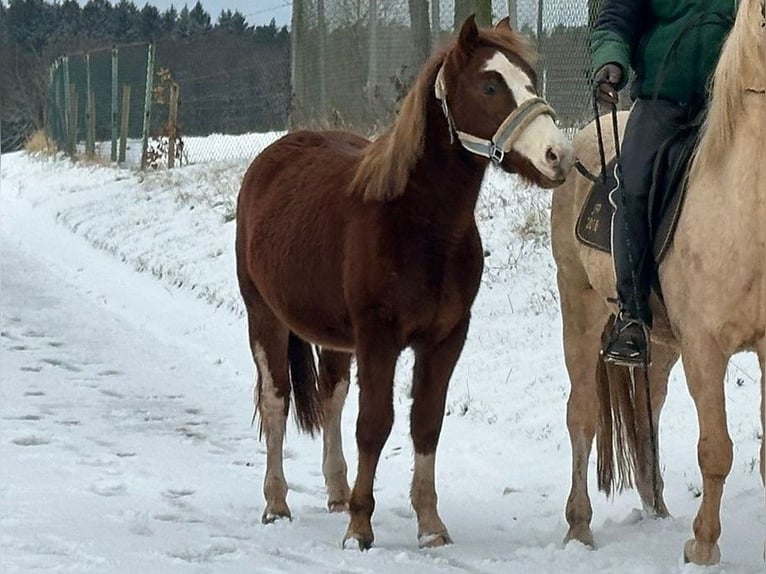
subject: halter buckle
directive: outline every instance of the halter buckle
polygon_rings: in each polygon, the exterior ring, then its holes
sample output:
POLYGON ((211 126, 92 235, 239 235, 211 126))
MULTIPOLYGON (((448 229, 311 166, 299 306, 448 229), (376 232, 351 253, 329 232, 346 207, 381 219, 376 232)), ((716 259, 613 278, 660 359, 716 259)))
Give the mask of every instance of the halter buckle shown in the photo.
POLYGON ((505 153, 502 149, 497 146, 493 141, 490 145, 489 157, 494 163, 499 164, 503 161, 505 153))

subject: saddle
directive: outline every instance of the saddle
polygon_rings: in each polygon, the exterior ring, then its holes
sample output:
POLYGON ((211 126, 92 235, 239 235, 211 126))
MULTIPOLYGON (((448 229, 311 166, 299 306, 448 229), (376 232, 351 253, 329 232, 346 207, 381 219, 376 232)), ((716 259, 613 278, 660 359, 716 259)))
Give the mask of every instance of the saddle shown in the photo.
MULTIPOLYGON (((659 265, 670 247, 683 203, 689 164, 697 140, 701 119, 697 119, 674 134, 660 146, 653 166, 652 183, 649 196, 649 231, 655 264, 659 265)), ((578 240, 585 245, 611 254, 611 225, 614 208, 610 202, 609 195, 617 186, 615 175, 616 158, 612 158, 606 165, 606 171, 596 177, 577 220, 575 232, 578 240)))

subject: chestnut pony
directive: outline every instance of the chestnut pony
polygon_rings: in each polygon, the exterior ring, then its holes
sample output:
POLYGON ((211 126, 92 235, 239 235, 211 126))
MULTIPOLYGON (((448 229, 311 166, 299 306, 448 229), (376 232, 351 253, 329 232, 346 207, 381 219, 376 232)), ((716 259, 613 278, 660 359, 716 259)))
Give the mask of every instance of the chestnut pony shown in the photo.
MULTIPOLYGON (((651 338, 651 364, 647 372, 651 410, 647 406, 643 375, 635 377, 643 385, 633 389, 627 368, 604 364, 599 357, 602 332, 616 309, 607 301, 616 294, 612 258, 577 242, 574 225, 592 183, 574 171, 553 196, 551 220, 553 253, 556 260, 562 312, 565 357, 571 383, 566 419, 572 448, 572 482, 565 513, 570 527, 565 539, 593 545, 592 509, 587 486, 588 460, 595 435, 598 447, 598 484, 606 492, 636 483, 645 511, 657 517, 668 516, 659 461, 652 447, 652 430, 656 435, 671 369, 681 356, 688 386, 699 422, 698 458, 703 490, 691 537, 684 546, 684 559, 697 564, 714 564, 720 561, 721 507, 724 483, 732 467, 733 451, 727 425, 724 379, 729 358, 739 351, 754 351, 758 355, 761 373, 761 417, 766 419, 766 163, 766 0, 739 0, 736 19, 724 45, 713 77, 707 117, 689 168, 684 204, 671 245, 658 270, 663 299, 652 296, 655 323, 651 338)), ((600 164, 596 126, 591 123, 573 139, 577 157, 591 170, 600 164)), ((766 439, 762 432, 760 471, 765 480, 766 439)), ((611 138, 607 138, 608 154, 614 155, 611 138)))
POLYGON ((484 256, 473 212, 489 161, 540 186, 551 187, 563 182, 573 162, 570 143, 554 123, 552 110, 536 94, 536 77, 529 62, 533 55, 528 43, 503 21, 494 28, 478 29, 472 17, 463 24, 458 37, 423 66, 392 127, 372 143, 348 132, 294 132, 267 147, 251 164, 244 177, 238 199, 236 243, 237 275, 247 313, 250 345, 257 370, 256 402, 267 447, 264 523, 290 517, 282 460, 283 442, 292 389, 299 427, 306 431, 323 430, 323 468, 330 511, 350 511, 350 522, 343 541, 355 540, 363 550, 372 545, 373 480, 382 449, 392 427, 394 367, 402 350, 410 346, 416 355, 412 385, 411 433, 415 454, 411 499, 417 515, 419 544, 436 547, 451 541, 437 512, 434 478, 435 454, 441 428, 448 383, 468 332, 471 305, 479 288, 484 256), (341 443, 340 414, 348 391, 351 356, 357 356, 359 401, 356 435, 358 450, 358 475, 350 497, 341 443), (317 373, 311 344, 319 347, 317 373))

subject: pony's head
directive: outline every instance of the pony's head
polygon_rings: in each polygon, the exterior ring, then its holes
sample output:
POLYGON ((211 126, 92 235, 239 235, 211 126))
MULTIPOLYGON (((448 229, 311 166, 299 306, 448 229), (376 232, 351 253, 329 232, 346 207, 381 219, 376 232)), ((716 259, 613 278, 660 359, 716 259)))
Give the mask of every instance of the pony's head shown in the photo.
POLYGON ((569 140, 555 124, 553 110, 538 96, 536 75, 532 67, 534 54, 528 42, 510 28, 508 18, 503 19, 492 29, 478 29, 472 15, 464 23, 453 47, 446 54, 435 79, 434 92, 441 104, 450 129, 470 152, 487 157, 508 172, 518 173, 532 182, 543 187, 555 187, 563 182, 573 164, 573 152, 569 140))

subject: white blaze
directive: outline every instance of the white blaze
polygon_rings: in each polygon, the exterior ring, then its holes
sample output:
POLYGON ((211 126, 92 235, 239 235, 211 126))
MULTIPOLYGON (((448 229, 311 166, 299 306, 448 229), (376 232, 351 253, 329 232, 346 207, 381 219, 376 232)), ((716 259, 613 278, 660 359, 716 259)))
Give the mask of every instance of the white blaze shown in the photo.
MULTIPOLYGON (((557 170, 550 166, 546 158, 547 151, 551 148, 558 150, 567 149, 570 145, 564 134, 557 127, 552 117, 544 114, 535 118, 521 134, 511 148, 528 159, 543 174, 549 177, 555 177, 557 170)), ((486 63, 484 69, 488 71, 496 71, 504 80, 516 102, 517 106, 528 100, 536 97, 530 77, 524 70, 512 62, 502 53, 496 52, 486 63)))

